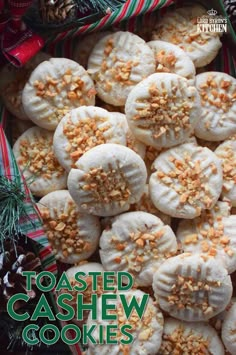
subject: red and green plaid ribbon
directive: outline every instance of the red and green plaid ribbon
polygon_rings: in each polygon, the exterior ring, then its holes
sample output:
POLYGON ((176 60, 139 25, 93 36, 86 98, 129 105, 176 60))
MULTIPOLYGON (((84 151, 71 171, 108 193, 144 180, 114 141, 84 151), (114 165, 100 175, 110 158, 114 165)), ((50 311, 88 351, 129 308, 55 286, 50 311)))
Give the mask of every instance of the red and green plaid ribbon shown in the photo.
POLYGON ((37 247, 42 266, 44 270, 52 272, 55 274, 57 273, 57 269, 56 262, 46 236, 42 228, 42 225, 38 210, 32 199, 29 189, 26 184, 24 179, 20 173, 10 146, 6 138, 3 128, 5 124, 6 112, 2 107, 0 121, 3 120, 3 125, 0 124, 0 175, 8 177, 11 180, 16 180, 17 182, 22 183, 26 197, 25 202, 25 208, 29 219, 23 219, 20 222, 21 231, 28 237, 36 242, 37 242, 37 247))

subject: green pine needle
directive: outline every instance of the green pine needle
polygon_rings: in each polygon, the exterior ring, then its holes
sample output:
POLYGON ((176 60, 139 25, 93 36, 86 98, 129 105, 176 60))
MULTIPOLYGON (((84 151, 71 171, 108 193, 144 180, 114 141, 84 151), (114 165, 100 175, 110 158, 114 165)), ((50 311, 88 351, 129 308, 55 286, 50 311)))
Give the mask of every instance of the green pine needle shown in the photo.
POLYGON ((0 234, 0 252, 4 252, 4 243, 6 240, 10 240, 15 248, 17 244, 19 237, 24 234, 21 228, 20 221, 21 219, 25 219, 29 220, 32 225, 34 225, 28 216, 26 210, 25 203, 26 195, 24 191, 24 187, 19 177, 15 177, 11 180, 4 176, 0 176, 0 234))
POLYGON ((77 4, 79 9, 81 10, 82 9, 91 10, 93 9, 99 12, 104 12, 104 13, 108 10, 113 11, 118 7, 122 5, 126 0, 91 0, 84 2, 86 1, 81 0, 77 0, 77 4))

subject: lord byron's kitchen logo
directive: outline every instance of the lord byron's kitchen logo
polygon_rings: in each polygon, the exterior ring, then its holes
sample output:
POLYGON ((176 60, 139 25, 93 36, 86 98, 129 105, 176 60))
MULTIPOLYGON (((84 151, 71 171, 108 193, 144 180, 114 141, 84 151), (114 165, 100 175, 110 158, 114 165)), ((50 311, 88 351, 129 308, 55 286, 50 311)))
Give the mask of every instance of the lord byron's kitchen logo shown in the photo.
POLYGON ((197 31, 200 32, 214 32, 219 33, 227 32, 227 18, 226 18, 222 16, 217 16, 217 11, 213 9, 207 11, 207 15, 203 16, 197 18, 197 31))

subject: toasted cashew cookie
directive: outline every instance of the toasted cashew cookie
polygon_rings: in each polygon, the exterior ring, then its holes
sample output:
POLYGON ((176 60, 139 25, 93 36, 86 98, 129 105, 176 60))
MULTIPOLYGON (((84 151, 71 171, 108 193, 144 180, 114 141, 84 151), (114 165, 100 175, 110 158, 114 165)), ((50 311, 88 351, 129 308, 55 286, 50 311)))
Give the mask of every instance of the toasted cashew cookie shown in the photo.
POLYGON ((96 295, 99 296, 105 292, 103 286, 103 274, 104 270, 103 266, 99 263, 82 261, 79 265, 73 266, 66 270, 66 274, 69 280, 72 287, 78 286, 80 287, 81 285, 79 281, 77 281, 75 277, 76 273, 84 273, 85 275, 81 277, 87 284, 87 288, 83 291, 77 291, 73 289, 73 291, 66 289, 62 289, 60 293, 68 293, 72 295, 73 299, 67 302, 69 304, 73 307, 75 312, 75 317, 71 320, 82 328, 82 325, 86 323, 89 314, 89 310, 85 311, 83 315, 83 320, 80 321, 76 320, 77 304, 77 297, 78 293, 83 294, 84 303, 92 303, 92 296, 95 292, 93 289, 93 277, 87 274, 91 272, 94 273, 98 272, 102 275, 96 275, 96 295))
POLYGON ((217 201, 221 193, 223 180, 222 179, 222 172, 221 163, 214 153, 207 148, 197 146, 191 143, 187 143, 161 153, 153 163, 153 168, 156 171, 151 175, 149 183, 151 199, 156 207, 163 212, 173 217, 191 219, 200 215, 202 210, 211 209, 217 201))
POLYGON ((107 304, 115 304, 116 311, 112 311, 117 315, 117 319, 113 320, 104 320, 103 311, 104 306, 101 297, 97 300, 97 311, 98 317, 94 320, 93 320, 90 312, 87 323, 88 329, 95 323, 96 327, 94 330, 93 336, 97 344, 90 342, 88 344, 88 354, 93 355, 105 355, 109 354, 116 355, 123 355, 127 354, 138 355, 142 354, 155 355, 160 347, 163 329, 163 316, 159 309, 150 296, 148 300, 142 317, 140 318, 134 307, 128 320, 125 314, 123 305, 122 305, 120 296, 124 294, 127 304, 130 304, 131 300, 135 298, 140 305, 145 293, 139 290, 129 290, 131 291, 117 293, 117 300, 107 300, 107 304), (108 324, 114 325, 116 329, 115 329, 117 344, 99 344, 99 325, 107 326, 108 324), (130 344, 122 344, 121 339, 127 339, 127 336, 121 332, 121 326, 128 325, 132 327, 132 331, 126 330, 132 334, 133 340, 130 344))
POLYGON ((196 86, 201 97, 202 109, 201 117, 195 128, 195 135, 200 138, 210 141, 219 141, 224 140, 236 133, 236 79, 228 74, 220 72, 206 72, 196 76, 196 86))
POLYGON ((119 124, 123 129, 126 135, 126 146, 134 151, 141 156, 142 159, 144 159, 146 152, 146 148, 145 144, 137 140, 130 129, 125 114, 118 112, 111 112, 114 118, 119 124))
POLYGON ((129 32, 118 31, 101 39, 94 48, 89 58, 88 65, 88 71, 94 80, 98 96, 104 101, 116 106, 121 106, 125 104, 128 94, 136 84, 146 77, 155 72, 155 62, 154 55, 152 51, 142 38, 129 32))
POLYGON ((74 61, 64 58, 51 58, 51 59, 40 64, 32 73, 23 91, 22 100, 25 112, 32 121, 39 126, 51 130, 55 130, 55 129, 62 118, 67 112, 74 108, 85 105, 95 105, 95 88, 92 80, 84 68, 74 61))
POLYGON ((163 223, 166 224, 170 225, 171 223, 171 218, 170 216, 163 213, 156 208, 152 202, 152 201, 150 197, 149 188, 148 184, 146 184, 145 187, 143 194, 140 200, 135 204, 131 206, 131 211, 140 211, 149 213, 156 216, 156 217, 160 218, 163 223))
POLYGON ((74 264, 86 259, 93 254, 97 247, 101 231, 100 220, 95 216, 84 214, 79 212, 76 205, 67 190, 60 190, 49 193, 38 202, 38 206, 43 220, 43 225, 49 241, 52 246, 55 258, 65 263, 74 264))
POLYGON ((85 152, 94 147, 106 143, 113 143, 126 145, 126 133, 121 123, 110 113, 102 108, 91 106, 82 106, 69 112, 59 123, 54 134, 53 142, 54 152, 61 165, 68 171, 72 168, 76 168, 75 163, 85 152))
POLYGON ((155 40, 156 41, 151 41, 147 43, 154 53, 156 62, 156 72, 160 73, 163 72, 170 73, 174 73, 184 77, 189 81, 189 85, 194 85, 196 72, 195 66, 190 58, 182 49, 177 46, 173 44, 168 42, 155 40))
POLYGON ((161 346, 158 352, 158 355, 183 354, 191 354, 195 355, 206 354, 223 355, 225 354, 223 345, 217 333, 213 327, 203 322, 185 322, 177 320, 173 318, 167 318, 164 322, 164 327, 161 346))
POLYGON ((30 120, 26 113, 23 107, 22 100, 22 91, 30 76, 32 71, 42 62, 50 59, 50 55, 40 52, 37 54, 21 68, 17 68, 10 64, 5 66, 0 73, 1 78, 0 85, 0 94, 7 109, 16 117, 22 120, 30 120))
POLYGON ((25 178, 30 180, 29 187, 32 193, 37 196, 42 197, 50 192, 66 188, 67 174, 64 169, 59 163, 55 156, 52 148, 53 138, 53 133, 42 128, 36 126, 31 128, 26 131, 18 138, 13 147, 13 151, 18 165, 22 171, 25 178))
POLYGON ((222 330, 221 337, 222 335, 222 340, 227 350, 228 351, 233 355, 236 353, 236 303, 234 303, 229 310, 226 315, 222 325, 222 330))
POLYGON ((226 268, 229 273, 231 273, 236 270, 236 216, 230 216, 230 205, 226 202, 217 202, 217 204, 210 210, 202 212, 201 216, 192 220, 182 220, 179 225, 177 231, 177 236, 182 248, 185 252, 200 253, 208 255, 213 257, 226 268))
POLYGON ((198 17, 207 16, 207 10, 197 4, 176 9, 173 11, 166 14, 156 25, 152 35, 152 40, 161 40, 175 44, 185 51, 189 56, 193 62, 196 68, 205 66, 211 62, 216 56, 222 45, 221 43, 219 34, 215 32, 198 31, 198 17))
POLYGON ((76 169, 71 170, 68 177, 68 187, 72 197, 78 205, 78 209, 82 212, 89 213, 101 216, 112 216, 128 210, 131 204, 136 203, 141 197, 145 186, 147 175, 145 165, 141 157, 129 148, 116 144, 112 144, 106 143, 93 148, 88 151, 75 163, 76 169))
POLYGON ((194 129, 201 113, 200 98, 198 93, 195 87, 189 86, 187 79, 172 73, 156 73, 143 80, 129 94, 125 107, 125 111, 129 125, 136 138, 146 144, 156 148, 171 147, 180 144, 187 140, 194 129))
POLYGON ((106 36, 110 34, 110 32, 108 31, 105 31, 101 32, 94 32, 92 33, 79 38, 77 43, 75 45, 72 58, 74 60, 84 67, 86 70, 87 66, 89 57, 93 49, 99 40, 106 36))
POLYGON ((223 143, 218 146, 218 147, 215 151, 216 156, 222 161, 223 179, 222 197, 230 201, 235 208, 236 206, 236 141, 234 140, 228 140, 223 143))
POLYGON ((174 317, 181 320, 190 321, 206 321, 224 310, 230 301, 232 294, 232 283, 226 269, 213 258, 198 254, 193 255, 186 253, 168 259, 161 264, 159 268, 155 273, 153 279, 153 287, 155 296, 160 307, 174 317))
POLYGON ((126 271, 133 275, 136 285, 143 286, 152 286, 153 275, 163 261, 167 258, 176 253, 177 249, 177 245, 176 238, 171 228, 163 223, 159 218, 149 213, 136 211, 138 212, 130 212, 119 215, 112 220, 111 228, 106 228, 103 232, 100 241, 100 257, 105 270, 120 271, 126 271))

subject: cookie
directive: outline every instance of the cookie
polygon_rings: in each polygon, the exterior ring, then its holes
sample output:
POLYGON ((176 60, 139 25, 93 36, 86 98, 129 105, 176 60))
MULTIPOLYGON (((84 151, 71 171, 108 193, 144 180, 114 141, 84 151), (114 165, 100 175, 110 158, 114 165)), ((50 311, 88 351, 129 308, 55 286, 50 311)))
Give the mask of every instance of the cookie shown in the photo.
MULTIPOLYGON (((79 321, 76 319, 77 305, 77 297, 78 293, 83 294, 83 302, 87 304, 92 303, 92 299, 91 295, 95 293, 92 288, 93 284, 92 285, 93 280, 92 276, 88 275, 89 272, 98 272, 103 273, 104 269, 100 263, 83 261, 78 266, 73 266, 66 270, 66 274, 73 288, 76 286, 81 286, 80 282, 76 281, 75 274, 79 272, 87 274, 81 278, 86 282, 88 287, 83 291, 78 292, 77 290, 70 291, 67 289, 62 289, 60 292, 64 294, 67 293, 73 296, 72 300, 66 302, 74 308, 75 313, 75 317, 71 320, 75 323, 81 328, 86 322, 89 314, 89 310, 85 311, 83 315, 83 320, 79 321)), ((104 293, 103 284, 103 275, 99 275, 95 277, 97 281, 96 294, 98 297, 104 293)))
POLYGON ((133 88, 128 97, 125 107, 125 112, 130 128, 137 139, 148 145, 158 149, 171 147, 182 143, 187 140, 193 131, 199 119, 201 112, 200 97, 195 87, 189 86, 187 79, 172 73, 157 73, 149 76, 133 88))
POLYGON ((22 120, 30 120, 26 113, 23 107, 22 100, 22 94, 24 87, 28 80, 33 70, 42 62, 50 59, 50 55, 42 52, 39 52, 21 68, 17 68, 10 64, 4 66, 0 73, 1 77, 0 88, 0 96, 2 97, 4 104, 11 114, 22 120))
POLYGON ((215 151, 216 156, 222 161, 223 179, 222 198, 223 198, 230 201, 233 207, 236 207, 236 141, 234 140, 228 140, 223 143, 219 145, 215 151))
POLYGON ((44 230, 52 247, 56 259, 64 263, 74 264, 85 260, 93 254, 97 247, 101 231, 100 220, 95 216, 84 214, 79 212, 76 205, 67 190, 60 190, 49 193, 45 196, 37 203, 42 217, 44 230))
POLYGON ((151 197, 150 199, 149 187, 147 183, 145 186, 145 188, 143 194, 141 197, 141 199, 135 204, 131 206, 131 211, 140 211, 149 213, 156 216, 156 217, 160 218, 163 223, 166 224, 170 225, 171 223, 171 217, 163 213, 156 208, 152 202, 151 197))
POLYGON ((126 318, 122 304, 119 295, 124 294, 128 304, 134 296, 139 304, 145 294, 139 290, 131 290, 126 292, 117 293, 117 300, 107 301, 107 304, 111 303, 116 305, 116 310, 114 311, 117 315, 117 320, 111 320, 107 321, 103 320, 102 303, 101 296, 97 302, 97 312, 98 316, 96 320, 92 320, 91 313, 88 318, 87 324, 88 330, 94 323, 97 327, 94 329, 93 336, 97 344, 90 342, 88 344, 88 354, 93 355, 106 355, 110 353, 113 355, 123 355, 128 354, 137 355, 144 354, 155 355, 157 352, 161 344, 161 340, 163 329, 163 316, 157 306, 149 296, 149 298, 142 318, 140 319, 136 311, 133 309, 129 318, 129 319, 126 318), (118 328, 115 338, 118 343, 116 344, 99 344, 99 325, 107 326, 108 324, 112 324, 118 328), (120 340, 128 337, 122 335, 120 328, 124 325, 130 325, 132 329, 133 342, 129 344, 122 344, 120 340))
POLYGON ((22 96, 22 100, 25 112, 32 121, 39 126, 54 131, 60 121, 67 112, 75 108, 86 105, 87 106, 95 104, 95 88, 92 80, 83 67, 71 60, 64 58, 51 58, 51 59, 40 64, 33 72, 24 88, 22 96))
POLYGON ((17 163, 29 185, 31 192, 38 197, 42 197, 50 192, 66 188, 67 180, 67 174, 64 169, 59 163, 54 154, 52 146, 53 140, 53 133, 42 128, 35 126, 27 130, 18 138, 13 147, 13 152, 17 163))
POLYGON ((236 216, 230 216, 230 206, 228 203, 219 201, 211 210, 203 211, 200 217, 190 220, 184 220, 180 221, 177 231, 177 238, 181 243, 181 247, 184 252, 199 253, 205 254, 213 257, 226 268, 229 273, 231 273, 236 270, 236 216))
POLYGON ((222 335, 222 340, 226 348, 229 352, 232 355, 236 353, 236 335, 235 337, 236 331, 236 303, 234 303, 226 315, 222 325, 222 330, 221 337, 222 335))
POLYGON ((173 217, 191 219, 200 215, 203 210, 212 208, 216 203, 221 193, 223 181, 221 163, 214 153, 207 148, 200 147, 191 143, 187 143, 167 150, 159 155, 152 165, 155 170, 152 174, 149 181, 150 194, 152 201, 157 208, 163 212, 173 217))
POLYGON ((126 145, 126 133, 122 126, 111 113, 101 108, 92 106, 82 106, 73 110, 72 110, 64 116, 58 125, 54 134, 53 143, 54 152, 61 165, 68 171, 72 168, 76 167, 75 163, 84 153, 95 146, 107 143, 113 143, 126 145))
POLYGON ((128 210, 131 204, 136 203, 141 197, 145 186, 147 175, 145 165, 141 157, 129 148, 116 144, 110 144, 106 143, 93 148, 88 151, 75 163, 77 169, 71 169, 68 178, 68 187, 71 195, 77 204, 79 211, 101 216, 112 216, 128 210))
POLYGON ((99 98, 108 103, 117 106, 121 106, 125 104, 128 95, 134 86, 144 78, 155 72, 155 62, 154 55, 152 51, 142 38, 129 32, 118 31, 103 38, 96 44, 89 58, 88 65, 88 72, 92 77, 95 82, 95 85, 99 98))
POLYGON ((160 40, 172 43, 176 45, 185 51, 193 62, 196 68, 205 66, 211 62, 217 56, 218 52, 222 45, 220 39, 220 35, 215 32, 200 32, 197 27, 198 17, 207 16, 207 10, 201 6, 192 4, 191 6, 187 6, 176 9, 174 11, 166 13, 163 18, 158 21, 152 34, 152 40, 160 40))
POLYGON ((225 269, 217 261, 212 258, 197 254, 192 256, 189 252, 168 259, 161 264, 159 268, 155 273, 153 279, 153 287, 155 296, 160 308, 169 313, 172 317, 190 322, 206 321, 224 310, 230 301, 232 294, 232 283, 230 277, 225 269))
POLYGON ((196 76, 196 86, 200 94, 202 107, 202 114, 195 128, 195 135, 200 138, 210 141, 221 141, 226 139, 236 133, 236 79, 228 74, 220 72, 206 72, 196 76))
POLYGON ((159 218, 149 213, 137 211, 138 212, 130 212, 122 214, 112 219, 110 228, 106 228, 103 232, 100 239, 100 257, 105 270, 114 271, 125 271, 130 273, 133 277, 137 286, 151 286, 154 273, 165 259, 174 255, 177 251, 177 245, 176 238, 171 228, 163 223, 159 218))
POLYGON ((158 352, 158 355, 183 354, 197 354, 195 355, 206 354, 223 355, 225 354, 223 345, 220 338, 214 328, 207 324, 202 322, 185 322, 181 321, 171 318, 167 318, 164 323, 164 327, 161 346, 158 352))
POLYGON ((102 32, 94 32, 92 33, 79 38, 80 39, 76 41, 74 45, 75 45, 73 53, 72 59, 77 62, 81 65, 86 69, 87 69, 88 60, 91 53, 93 49, 99 40, 106 36, 110 34, 110 32, 106 31, 102 32))
POLYGON ((123 129, 126 135, 126 146, 134 151, 138 154, 139 154, 142 159, 144 159, 146 152, 146 148, 145 144, 137 140, 130 129, 125 115, 119 112, 111 112, 111 113, 116 121, 118 122, 116 123, 120 122, 119 124, 123 129))
POLYGON ((151 41, 147 43, 154 53, 156 61, 156 72, 159 73, 163 72, 168 73, 174 73, 184 77, 189 81, 189 85, 194 85, 196 72, 195 66, 190 58, 182 49, 177 46, 173 44, 168 42, 155 40, 156 41, 151 41))

